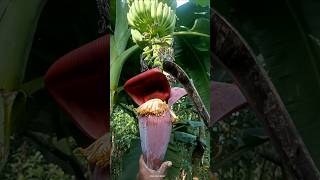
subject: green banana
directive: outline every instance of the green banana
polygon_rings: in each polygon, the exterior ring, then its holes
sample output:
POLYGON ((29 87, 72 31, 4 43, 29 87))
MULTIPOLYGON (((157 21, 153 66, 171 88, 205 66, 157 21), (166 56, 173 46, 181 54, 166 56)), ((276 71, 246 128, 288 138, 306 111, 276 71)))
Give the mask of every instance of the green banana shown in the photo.
POLYGON ((127 0, 127 2, 129 6, 130 7, 134 1, 135 0, 127 0))
POLYGON ((148 21, 147 22, 149 21, 151 12, 150 13, 151 9, 151 1, 149 0, 144 0, 145 9, 146 9, 145 13, 145 17, 146 17, 148 21))
POLYGON ((139 6, 140 12, 138 13, 142 18, 145 17, 145 10, 144 1, 142 0, 137 1, 139 2, 139 6))
POLYGON ((154 19, 156 18, 156 7, 158 6, 155 6, 159 3, 158 2, 157 0, 153 1, 151 3, 151 18, 154 19))
POLYGON ((131 33, 133 41, 138 44, 139 42, 143 41, 143 37, 141 33, 137 30, 133 29, 131 29, 131 33))
POLYGON ((173 39, 170 35, 174 30, 176 22, 175 7, 176 6, 172 6, 177 2, 174 0, 127 0, 130 8, 127 14, 128 23, 131 28, 131 34, 133 42, 139 45, 143 50, 142 55, 143 59, 149 67, 158 67, 162 68, 163 58, 163 49, 165 50, 173 46, 173 39))
POLYGON ((175 15, 174 14, 174 18, 170 25, 165 29, 165 33, 166 32, 172 33, 173 32, 175 27, 176 19, 175 15))
POLYGON ((132 19, 132 15, 128 13, 127 16, 128 23, 129 25, 134 27, 135 25, 135 24, 132 19))
POLYGON ((162 25, 164 25, 167 15, 168 17, 169 8, 167 4, 165 4, 163 5, 163 9, 162 16, 160 26, 163 27, 165 27, 162 25))
POLYGON ((170 7, 170 12, 169 10, 167 17, 166 15, 165 24, 164 22, 163 27, 165 27, 169 26, 174 18, 175 14, 173 10, 172 11, 170 7))
POLYGON ((163 4, 164 3, 160 2, 157 7, 156 21, 159 25, 160 27, 162 16, 163 8, 163 4))

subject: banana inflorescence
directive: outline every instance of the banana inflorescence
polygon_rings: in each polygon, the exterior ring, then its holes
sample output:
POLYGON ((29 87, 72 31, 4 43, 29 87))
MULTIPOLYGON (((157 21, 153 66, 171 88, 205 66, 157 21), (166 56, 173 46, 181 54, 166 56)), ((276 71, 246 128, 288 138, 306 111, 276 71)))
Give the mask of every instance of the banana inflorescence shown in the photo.
MULTIPOLYGON (((172 49, 173 41, 172 34, 174 30, 176 22, 176 16, 175 12, 176 0, 128 0, 129 10, 127 14, 128 23, 131 28, 131 33, 133 41, 141 47, 144 51, 142 54, 144 60, 148 67, 162 67, 163 57, 162 52, 174 52, 166 49, 172 49)), ((168 54, 172 57, 174 54, 168 54)))

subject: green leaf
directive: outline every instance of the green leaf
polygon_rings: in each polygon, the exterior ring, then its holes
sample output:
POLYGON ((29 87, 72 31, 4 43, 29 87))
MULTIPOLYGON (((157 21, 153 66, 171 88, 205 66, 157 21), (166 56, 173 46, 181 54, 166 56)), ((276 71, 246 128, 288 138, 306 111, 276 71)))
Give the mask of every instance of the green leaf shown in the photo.
POLYGON ((110 68, 110 103, 111 111, 115 101, 115 99, 114 99, 118 89, 118 85, 123 65, 128 58, 138 49, 138 45, 134 45, 122 53, 111 63, 110 68))
POLYGON ((174 45, 175 53, 175 59, 177 64, 183 68, 191 79, 195 86, 199 94, 207 109, 209 109, 210 99, 210 94, 208 90, 210 87, 209 75, 210 73, 210 67, 209 38, 205 37, 193 36, 191 38, 190 36, 175 36, 175 47, 174 45))
POLYGON ((36 29, 38 20, 43 7, 47 0, 31 0, 27 3, 23 0, 12 0, 10 1, 1 1, 0 4, 0 45, 0 70, 1 74, 0 79, 0 89, 11 90, 15 89, 23 80, 27 62, 33 39, 33 36, 36 29))
POLYGON ((127 16, 126 17, 128 10, 128 6, 126 1, 122 1, 116 0, 116 3, 113 1, 111 2, 116 4, 116 12, 115 26, 114 35, 110 35, 110 110, 112 111, 114 103, 115 103, 115 97, 117 92, 119 80, 123 65, 128 58, 132 53, 138 49, 137 45, 133 46, 126 50, 125 49, 127 45, 128 40, 130 36, 130 31, 128 27, 127 16))
POLYGON ((123 156, 123 158, 122 162, 125 162, 123 166, 123 171, 118 179, 120 180, 124 180, 131 179, 137 175, 139 166, 139 160, 141 153, 142 155, 141 149, 140 140, 135 140, 130 147, 131 147, 129 151, 123 156))
POLYGON ((127 14, 128 10, 128 6, 126 2, 126 1, 115 0, 117 1, 115 2, 113 1, 111 2, 116 4, 116 13, 115 26, 114 33, 110 38, 110 59, 112 64, 115 59, 116 61, 116 57, 120 55, 125 49, 127 45, 128 40, 130 36, 130 31, 128 27, 127 14))
POLYGON ((194 3, 201 6, 209 6, 210 4, 210 0, 190 0, 190 2, 194 3))
POLYGON ((203 7, 197 6, 193 3, 191 3, 189 2, 177 8, 176 14, 178 18, 178 20, 176 26, 178 28, 182 28, 179 26, 184 26, 182 27, 191 29, 194 24, 195 20, 199 18, 205 18, 209 19, 210 18, 209 7, 203 7))
POLYGON ((183 143, 172 141, 174 142, 170 142, 165 156, 165 161, 171 161, 172 163, 172 167, 168 168, 167 171, 166 179, 181 179, 180 175, 182 170, 184 170, 187 175, 187 177, 191 176, 192 170, 192 166, 191 161, 192 155, 190 152, 194 149, 189 147, 191 146, 187 146, 183 143))
POLYGON ((178 131, 176 131, 175 130, 174 135, 175 140, 183 142, 188 143, 195 145, 196 145, 197 138, 198 137, 192 134, 187 133, 178 131))
POLYGON ((320 135, 320 118, 318 110, 320 99, 320 49, 315 47, 308 35, 311 34, 315 37, 320 37, 320 33, 319 18, 320 14, 318 1, 306 1, 298 0, 278 1, 274 0, 266 1, 255 1, 251 0, 245 1, 230 0, 228 1, 216 1, 215 8, 235 27, 246 40, 253 49, 257 55, 263 59, 267 72, 281 97, 287 109, 318 167, 320 167, 320 145, 317 141, 316 137, 320 135))
POLYGON ((204 121, 195 121, 189 120, 185 122, 190 125, 192 128, 196 128, 205 126, 206 125, 202 122, 204 121))
POLYGON ((30 96, 34 93, 44 88, 44 86, 43 77, 40 77, 36 78, 21 85, 20 89, 29 96, 30 96))
POLYGON ((191 3, 187 3, 177 9, 177 15, 179 20, 177 25, 186 27, 183 32, 175 32, 175 42, 174 46, 175 52, 175 59, 177 64, 183 68, 191 79, 195 86, 203 102, 208 110, 210 106, 210 92, 207 90, 210 89, 209 75, 210 77, 210 55, 209 51, 210 47, 210 22, 207 16, 209 9, 207 8, 198 7, 191 3), (190 29, 186 28, 190 26, 190 29))

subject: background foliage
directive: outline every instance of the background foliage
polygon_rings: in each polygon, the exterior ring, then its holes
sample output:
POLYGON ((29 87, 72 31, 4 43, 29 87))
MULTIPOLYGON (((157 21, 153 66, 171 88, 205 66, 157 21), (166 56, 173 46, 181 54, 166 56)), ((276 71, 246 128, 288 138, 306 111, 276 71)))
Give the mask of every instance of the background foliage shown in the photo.
POLYGON ((217 1, 213 6, 228 19, 233 26, 235 26, 253 49, 260 60, 264 61, 269 75, 286 106, 289 112, 318 166, 320 161, 320 146, 314 139, 320 126, 319 121, 320 116, 317 112, 318 103, 320 99, 319 88, 319 64, 320 50, 314 38, 318 38, 320 33, 319 24, 315 19, 319 19, 320 15, 316 9, 320 6, 319 2, 310 0, 304 1, 297 0, 277 1, 257 1, 248 0, 240 2, 231 0, 225 1, 217 1))
MULTIPOLYGON (((85 179, 88 170, 86 162, 72 151, 79 146, 84 147, 88 146, 93 140, 85 136, 72 121, 53 100, 44 88, 42 77, 50 66, 60 57, 74 49, 101 36, 98 32, 98 21, 99 15, 95 1, 79 0, 81 1, 70 0, 66 1, 56 0, 41 1, 33 0, 27 3, 24 1, 5 1, 0 1, 0 27, 4 26, 7 28, 0 28, 0 52, 6 50, 3 46, 15 45, 12 49, 14 56, 19 58, 19 66, 23 64, 24 68, 21 72, 13 67, 4 69, 7 65, 13 61, 12 56, 8 56, 3 53, 0 53, 0 77, 4 78, 4 82, 8 83, 10 79, 5 77, 13 73, 21 80, 18 85, 12 88, 6 88, 1 81, 0 88, 0 96, 3 97, 1 93, 13 92, 18 94, 14 100, 12 115, 9 123, 3 119, 2 112, 0 118, 1 138, 10 139, 12 146, 10 149, 9 161, 4 168, 4 173, 1 173, 0 179, 14 178, 39 179, 44 178, 63 179, 85 179), (43 9, 37 8, 37 4, 43 5, 43 9), (19 36, 8 36, 15 33, 19 34, 19 36), (21 46, 22 52, 15 47, 21 46), (34 18, 26 19, 33 14, 34 18), (3 134, 3 132, 8 132, 8 129, 10 133, 3 134), (28 48, 31 52, 25 52, 28 48), (10 26, 5 24, 10 22, 10 26)), ((3 163, 3 153, 0 158, 3 163)), ((11 53, 7 50, 6 54, 11 53)))

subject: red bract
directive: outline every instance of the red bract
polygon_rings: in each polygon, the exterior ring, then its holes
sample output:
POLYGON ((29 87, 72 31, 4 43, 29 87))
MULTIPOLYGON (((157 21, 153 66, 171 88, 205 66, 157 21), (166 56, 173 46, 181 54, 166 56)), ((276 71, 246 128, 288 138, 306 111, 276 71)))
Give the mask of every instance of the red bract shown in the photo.
POLYGON ((166 101, 169 99, 170 95, 170 86, 167 80, 165 75, 157 68, 155 68, 144 72, 130 79, 125 83, 124 88, 125 90, 138 105, 140 105, 149 100, 157 98, 166 101))
POLYGON ((69 114, 76 123, 86 134, 95 139, 100 137, 109 131, 109 124, 107 121, 108 117, 107 74, 109 72, 108 68, 109 48, 109 36, 106 35, 79 48, 70 52, 59 59, 52 65, 45 76, 45 85, 49 92, 60 106, 69 114))

